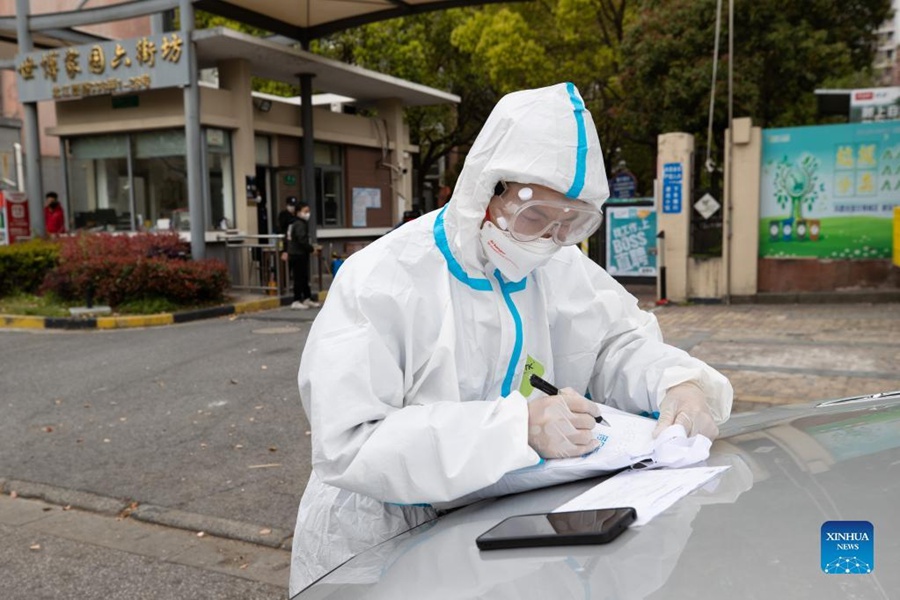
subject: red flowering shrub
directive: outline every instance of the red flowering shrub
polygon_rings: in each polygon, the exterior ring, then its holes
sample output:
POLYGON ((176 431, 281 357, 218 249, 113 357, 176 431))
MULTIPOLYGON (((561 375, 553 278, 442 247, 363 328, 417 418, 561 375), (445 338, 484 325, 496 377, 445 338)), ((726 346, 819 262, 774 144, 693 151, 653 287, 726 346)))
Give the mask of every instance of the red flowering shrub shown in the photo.
POLYGON ((174 233, 125 235, 87 234, 63 238, 61 242, 59 266, 46 276, 41 291, 51 291, 63 298, 73 300, 84 299, 89 293, 97 300, 116 306, 122 303, 149 298, 164 298, 178 304, 194 304, 221 301, 229 284, 227 268, 220 260, 189 260, 189 246, 174 233))

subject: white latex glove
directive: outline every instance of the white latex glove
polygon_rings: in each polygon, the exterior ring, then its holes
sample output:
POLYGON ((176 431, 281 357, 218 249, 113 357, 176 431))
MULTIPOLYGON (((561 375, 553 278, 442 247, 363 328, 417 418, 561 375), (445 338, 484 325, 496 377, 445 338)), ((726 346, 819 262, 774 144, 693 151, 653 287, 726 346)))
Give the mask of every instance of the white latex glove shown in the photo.
POLYGON ((665 429, 674 424, 682 424, 689 438, 701 434, 713 441, 720 433, 707 404, 705 395, 701 388, 692 382, 686 382, 672 387, 667 390, 665 397, 660 404, 660 413, 657 425, 653 433, 654 439, 665 429))
POLYGON ((542 458, 563 458, 579 456, 592 451, 600 444, 592 434, 592 430, 596 423, 595 417, 600 416, 600 410, 598 405, 580 395, 571 388, 563 388, 558 395, 538 398, 528 403, 528 443, 542 458))

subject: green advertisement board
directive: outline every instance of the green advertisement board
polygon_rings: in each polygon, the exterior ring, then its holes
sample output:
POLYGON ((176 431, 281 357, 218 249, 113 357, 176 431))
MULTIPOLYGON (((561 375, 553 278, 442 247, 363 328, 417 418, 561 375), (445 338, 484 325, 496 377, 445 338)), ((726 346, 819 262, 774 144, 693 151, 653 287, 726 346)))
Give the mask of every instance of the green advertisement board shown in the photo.
POLYGON ((900 206, 900 123, 884 122, 763 130, 759 236, 760 257, 766 258, 875 259, 890 258, 892 253, 892 223, 894 206, 900 206))
POLYGON ((655 276, 657 272, 656 241, 657 226, 656 211, 653 206, 609 206, 605 208, 606 218, 606 240, 607 272, 617 277, 640 276, 655 276))

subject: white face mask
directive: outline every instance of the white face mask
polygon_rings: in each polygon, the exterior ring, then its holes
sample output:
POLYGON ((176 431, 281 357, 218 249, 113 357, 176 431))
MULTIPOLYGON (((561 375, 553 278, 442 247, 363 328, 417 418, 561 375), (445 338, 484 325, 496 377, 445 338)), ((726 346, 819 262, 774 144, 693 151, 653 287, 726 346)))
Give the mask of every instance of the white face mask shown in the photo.
POLYGON ((485 221, 480 231, 480 237, 483 249, 489 261, 497 267, 508 280, 516 282, 527 276, 530 272, 546 263, 561 248, 551 239, 539 239, 529 242, 520 242, 512 238, 510 233, 500 229, 490 221, 485 221))
POLYGON ((302 212, 298 214, 299 218, 307 222, 310 218, 310 213, 308 212, 302 212))

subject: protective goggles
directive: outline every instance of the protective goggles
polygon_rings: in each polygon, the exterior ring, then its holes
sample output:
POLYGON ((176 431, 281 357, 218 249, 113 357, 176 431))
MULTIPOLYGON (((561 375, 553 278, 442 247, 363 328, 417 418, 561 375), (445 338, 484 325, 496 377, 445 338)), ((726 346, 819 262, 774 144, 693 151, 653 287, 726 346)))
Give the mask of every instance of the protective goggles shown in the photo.
POLYGON ((602 222, 602 212, 583 201, 546 197, 542 197, 542 191, 537 188, 515 183, 499 182, 495 190, 496 200, 492 200, 489 206, 490 213, 497 225, 509 232, 513 238, 521 242, 529 242, 544 237, 551 237, 557 245, 564 246, 577 244, 587 238, 599 228, 602 222))

